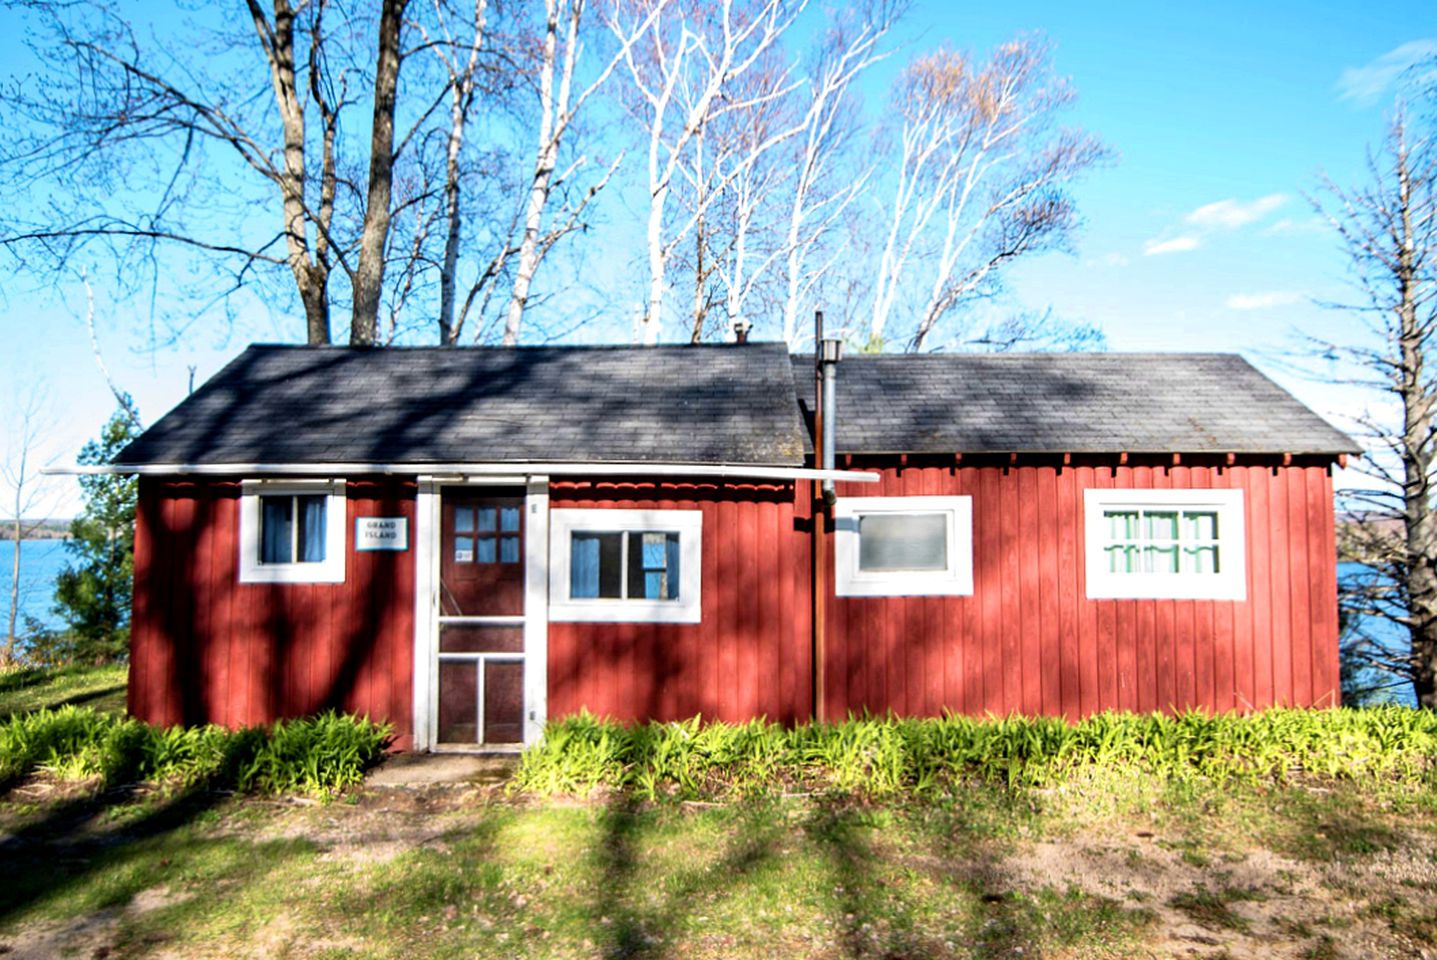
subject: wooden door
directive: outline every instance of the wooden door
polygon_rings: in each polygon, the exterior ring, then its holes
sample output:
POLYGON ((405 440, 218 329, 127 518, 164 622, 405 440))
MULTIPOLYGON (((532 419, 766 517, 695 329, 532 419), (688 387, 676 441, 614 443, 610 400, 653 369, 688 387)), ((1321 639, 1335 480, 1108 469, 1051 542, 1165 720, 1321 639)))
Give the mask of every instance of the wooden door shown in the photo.
POLYGON ((524 535, 524 497, 503 489, 463 488, 443 491, 441 496, 437 740, 441 744, 509 744, 523 741, 523 695, 524 535))

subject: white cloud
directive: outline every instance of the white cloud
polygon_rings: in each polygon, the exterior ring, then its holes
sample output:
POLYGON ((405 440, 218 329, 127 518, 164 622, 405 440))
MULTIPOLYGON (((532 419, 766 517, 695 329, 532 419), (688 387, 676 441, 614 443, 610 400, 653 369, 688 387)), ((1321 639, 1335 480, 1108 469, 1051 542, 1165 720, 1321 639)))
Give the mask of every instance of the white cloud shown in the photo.
POLYGON ((1224 305, 1230 309, 1241 311, 1263 310, 1305 301, 1306 296, 1300 292, 1290 291, 1266 291, 1247 294, 1236 294, 1227 298, 1224 305))
POLYGON ((1196 209, 1186 216, 1185 221, 1192 225, 1210 229, 1234 229, 1258 221, 1284 205, 1289 198, 1282 194, 1273 194, 1248 202, 1244 202, 1230 198, 1207 204, 1196 209))
POLYGON ((1321 217, 1314 216, 1303 220, 1296 220, 1289 218, 1282 218, 1274 222, 1263 230, 1262 234, 1268 236, 1287 234, 1320 233, 1326 232, 1329 228, 1329 224, 1321 217))
MULTIPOLYGON (((1437 38, 1424 38, 1407 42, 1377 57, 1365 65, 1344 69, 1336 84, 1340 100, 1356 102, 1360 105, 1370 105, 1378 101, 1409 70, 1426 59, 1437 56, 1437 38)), ((1437 67, 1429 67, 1410 78, 1416 83, 1421 84, 1437 75, 1437 67)))
POLYGON ((1128 266, 1130 263, 1130 259, 1122 253, 1116 252, 1108 252, 1100 257, 1087 260, 1085 265, 1090 266, 1100 266, 1112 268, 1119 268, 1128 266))
POLYGON ((1144 243, 1143 251, 1145 256, 1151 256, 1195 250, 1201 245, 1201 241, 1195 236, 1184 235, 1165 240, 1150 239, 1144 243))

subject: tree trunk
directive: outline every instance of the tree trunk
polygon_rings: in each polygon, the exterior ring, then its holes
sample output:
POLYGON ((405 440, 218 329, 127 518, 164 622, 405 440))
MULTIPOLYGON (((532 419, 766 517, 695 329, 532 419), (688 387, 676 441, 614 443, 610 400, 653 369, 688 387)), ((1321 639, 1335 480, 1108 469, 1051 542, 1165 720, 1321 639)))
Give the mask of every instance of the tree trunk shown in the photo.
MULTIPOLYGON (((556 114, 567 108, 567 104, 555 104, 554 79, 558 56, 559 5, 550 0, 547 6, 546 30, 540 80, 540 126, 535 165, 517 260, 514 283, 506 313, 503 345, 509 347, 518 345, 523 315, 539 260, 540 233, 544 209, 548 199, 558 155, 558 145, 554 132, 560 119, 556 114)), ((570 5, 569 12, 575 27, 582 12, 582 5, 570 5)), ((569 41, 571 53, 575 43, 572 26, 569 41)), ((565 76, 565 91, 569 79, 565 76)))
POLYGON ((306 314, 306 340, 311 345, 330 343, 327 291, 328 268, 311 260, 308 234, 309 220, 305 204, 306 146, 304 107, 296 86, 294 34, 294 12, 287 0, 273 0, 274 19, 272 27, 256 0, 249 0, 249 10, 269 60, 272 85, 282 128, 284 164, 277 180, 281 196, 288 264, 294 277, 306 314))
POLYGON ((7 667, 14 663, 16 654, 16 629, 18 609, 22 539, 21 520, 18 514, 18 495, 17 498, 17 514, 13 526, 13 541, 14 547, 12 564, 7 631, 5 645, 0 651, 0 668, 7 667))
POLYGON ((369 177, 363 230, 360 241, 359 257, 353 281, 354 291, 350 344, 355 345, 373 345, 377 340, 378 314, 382 291, 387 241, 391 218, 391 202, 394 161, 394 131, 398 76, 402 60, 401 31, 408 0, 384 0, 379 21, 378 55, 375 74, 374 107, 371 133, 369 177))
POLYGON ((1405 412, 1401 447, 1404 472, 1403 496, 1407 578, 1414 691, 1419 706, 1437 710, 1437 566, 1437 514, 1433 510, 1430 483, 1432 465, 1433 397, 1428 395, 1424 381, 1424 325, 1419 318, 1419 274, 1412 217, 1414 201, 1406 145, 1400 145, 1397 160, 1399 221, 1395 224, 1400 234, 1395 265, 1400 356, 1399 391, 1405 412))

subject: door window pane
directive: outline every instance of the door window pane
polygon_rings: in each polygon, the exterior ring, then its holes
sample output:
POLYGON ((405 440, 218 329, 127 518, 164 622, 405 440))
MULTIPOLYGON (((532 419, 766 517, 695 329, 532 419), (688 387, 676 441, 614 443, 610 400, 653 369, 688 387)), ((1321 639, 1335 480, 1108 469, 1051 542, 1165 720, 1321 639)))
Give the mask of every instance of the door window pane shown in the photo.
POLYGON ((516 563, 520 561, 519 538, 507 536, 500 538, 500 562, 505 563, 516 563))
POLYGON ((473 533, 475 528, 474 508, 463 506, 456 506, 454 513, 455 532, 460 533, 473 533))
POLYGON ((480 563, 496 563, 497 555, 496 551, 497 547, 494 537, 479 537, 477 540, 476 561, 480 563))
POLYGON ((944 571, 948 567, 947 515, 942 513, 924 514, 899 514, 876 513, 859 516, 859 569, 865 571, 944 571))
POLYGON ((471 536, 455 536, 454 541, 454 562, 459 563, 474 563, 475 545, 475 539, 471 536))
POLYGON ((496 523, 497 511, 495 507, 489 506, 477 508, 476 515, 476 521, 477 529, 482 532, 493 532, 496 528, 496 523))
POLYGON ((504 532, 517 532, 519 529, 520 511, 518 506, 507 506, 500 509, 500 530, 504 532))

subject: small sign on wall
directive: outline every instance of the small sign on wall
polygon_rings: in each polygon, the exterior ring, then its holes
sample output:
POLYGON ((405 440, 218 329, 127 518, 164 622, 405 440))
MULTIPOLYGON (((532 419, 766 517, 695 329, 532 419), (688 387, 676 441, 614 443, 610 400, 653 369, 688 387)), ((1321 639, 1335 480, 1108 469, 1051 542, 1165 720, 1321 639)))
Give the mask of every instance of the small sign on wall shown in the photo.
POLYGON ((408 522, 406 517, 356 517, 355 544, 356 551, 406 551, 408 547, 408 522))

